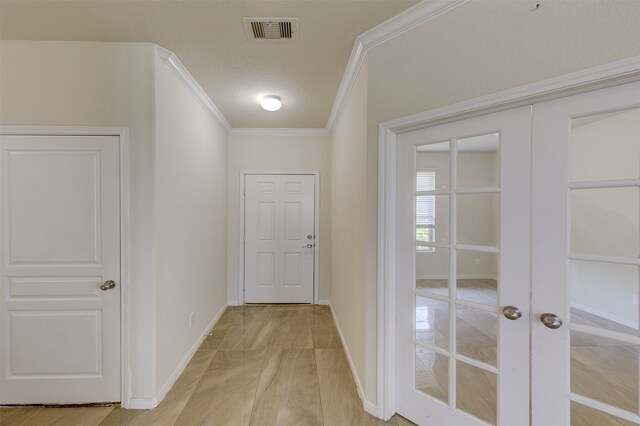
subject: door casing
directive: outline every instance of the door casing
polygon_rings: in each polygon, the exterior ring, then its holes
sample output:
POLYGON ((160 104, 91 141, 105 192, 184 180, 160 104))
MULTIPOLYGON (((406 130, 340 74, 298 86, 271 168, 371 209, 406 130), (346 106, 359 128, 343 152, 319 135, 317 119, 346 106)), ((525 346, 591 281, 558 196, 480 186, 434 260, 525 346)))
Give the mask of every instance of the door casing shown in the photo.
POLYGON ((129 275, 130 265, 129 198, 130 191, 129 164, 129 127, 83 126, 0 126, 0 135, 20 135, 83 136, 115 136, 119 137, 120 166, 120 266, 121 264, 119 283, 121 289, 120 296, 120 318, 121 322, 120 339, 121 348, 120 361, 121 387, 121 406, 128 409, 131 396, 130 392, 129 357, 129 345, 127 336, 129 336, 129 275))
POLYGON ((245 302, 244 297, 245 275, 244 237, 245 229, 245 175, 314 175, 315 194, 314 205, 315 248, 314 252, 313 303, 318 305, 319 301, 319 293, 320 245, 321 241, 320 234, 320 180, 319 171, 299 171, 263 170, 242 170, 239 175, 240 181, 239 203, 240 203, 239 237, 238 242, 239 251, 238 288, 238 303, 242 306, 245 302))
POLYGON ((377 337, 377 381, 376 386, 377 398, 376 416, 387 421, 395 413, 396 365, 396 224, 397 144, 398 134, 495 112, 585 92, 640 80, 640 55, 619 61, 470 100, 418 114, 403 117, 379 124, 378 129, 378 216, 377 317, 376 333, 377 337))

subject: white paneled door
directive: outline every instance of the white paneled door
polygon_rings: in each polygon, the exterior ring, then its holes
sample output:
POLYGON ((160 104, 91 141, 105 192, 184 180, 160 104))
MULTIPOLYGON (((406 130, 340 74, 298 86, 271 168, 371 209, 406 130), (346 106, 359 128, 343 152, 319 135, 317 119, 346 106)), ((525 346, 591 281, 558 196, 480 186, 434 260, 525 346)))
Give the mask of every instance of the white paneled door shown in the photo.
POLYGON ((528 424, 529 390, 528 360, 529 354, 529 217, 530 107, 513 110, 403 134, 398 137, 397 221, 397 300, 396 411, 420 425, 528 424), (513 320, 502 314, 505 308, 513 320))
POLYGON ((244 303, 313 303, 315 232, 315 175, 257 174, 246 174, 245 179, 244 257, 245 261, 244 280, 244 303))
POLYGON ((2 135, 0 139, 1 254, 0 369, 0 404, 50 403, 55 404, 107 402, 120 401, 120 212, 119 137, 112 136, 16 136, 2 135))

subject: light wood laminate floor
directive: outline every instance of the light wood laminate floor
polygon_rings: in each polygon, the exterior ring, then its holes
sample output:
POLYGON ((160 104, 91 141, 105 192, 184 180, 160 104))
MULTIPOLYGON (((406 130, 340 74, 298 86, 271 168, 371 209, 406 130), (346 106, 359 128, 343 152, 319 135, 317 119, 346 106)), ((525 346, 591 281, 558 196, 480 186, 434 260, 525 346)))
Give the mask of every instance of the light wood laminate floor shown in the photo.
POLYGON ((0 408, 0 425, 230 425, 234 426, 249 425, 409 425, 413 424, 398 415, 386 423, 367 414, 362 408, 347 360, 328 307, 315 305, 276 305, 270 306, 228 307, 212 332, 205 340, 171 390, 159 406, 152 410, 126 410, 118 407, 54 408, 36 407, 0 408))

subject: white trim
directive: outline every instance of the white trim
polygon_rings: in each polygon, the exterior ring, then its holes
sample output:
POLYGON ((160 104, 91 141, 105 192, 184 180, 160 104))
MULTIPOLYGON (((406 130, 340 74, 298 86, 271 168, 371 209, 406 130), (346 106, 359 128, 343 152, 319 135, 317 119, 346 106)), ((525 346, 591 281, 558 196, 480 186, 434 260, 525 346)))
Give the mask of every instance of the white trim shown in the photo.
POLYGON ((319 305, 329 305, 331 304, 330 300, 326 299, 319 299, 317 303, 319 305))
POLYGON ((470 2, 472 0, 427 0, 420 2, 360 35, 358 38, 363 44, 366 49, 370 49, 385 43, 405 33, 410 31, 423 24, 447 13, 470 2))
POLYGON ((228 306, 239 306, 242 304, 237 300, 228 300, 227 305, 228 306))
POLYGON ((280 137, 299 136, 309 136, 328 137, 330 134, 327 129, 323 128, 232 128, 229 135, 238 136, 276 136, 280 137))
POLYGON ((378 133, 378 221, 377 328, 378 343, 377 352, 377 398, 380 418, 389 419, 395 412, 395 315, 396 233, 396 167, 397 137, 399 133, 530 104, 630 82, 640 80, 640 55, 626 59, 508 90, 428 111, 403 117, 379 124, 378 133))
POLYGON ((363 409, 368 413, 373 416, 377 417, 378 415, 378 410, 377 406, 373 403, 366 399, 364 399, 363 402, 363 409))
POLYGON ((131 392, 131 375, 129 359, 130 333, 130 326, 129 317, 130 309, 129 305, 130 295, 130 261, 131 257, 130 250, 130 241, 131 237, 130 232, 130 163, 129 158, 130 154, 129 133, 129 128, 122 128, 120 132, 120 175, 121 179, 120 183, 121 219, 121 281, 121 374, 122 378, 121 387, 121 405, 126 409, 127 402, 130 398, 131 392))
POLYGON ((335 325, 344 351, 357 389, 358 395, 363 405, 363 409, 368 413, 374 416, 378 416, 378 407, 373 403, 366 399, 363 388, 356 371, 354 364, 344 337, 331 302, 329 301, 328 305, 330 309, 333 319, 335 325))
POLYGON ((128 403, 126 407, 121 407, 128 409, 147 409, 147 410, 155 408, 159 405, 157 398, 131 398, 128 403))
POLYGON ((472 0, 444 0, 432 1, 426 0, 419 3, 358 36, 353 47, 326 125, 328 132, 332 132, 335 122, 343 107, 356 80, 357 76, 369 50, 393 39, 423 24, 467 3, 472 0))
POLYGON ((385 122, 381 126, 394 132, 403 132, 499 111, 549 100, 634 81, 640 79, 640 56, 634 56, 622 60, 584 70, 506 90, 428 111, 410 115, 385 122))
POLYGON ((121 356, 120 364, 121 376, 121 405, 125 408, 129 407, 131 391, 130 355, 129 350, 130 326, 129 320, 130 314, 129 300, 130 282, 130 217, 129 213, 130 205, 130 191, 129 160, 130 154, 129 127, 101 126, 38 126, 0 125, 0 134, 7 135, 48 135, 91 136, 115 136, 119 137, 120 209, 120 278, 121 298, 120 302, 121 320, 121 356))
POLYGON ((221 308, 201 335, 194 343, 188 352, 183 358, 176 368, 166 381, 159 391, 155 398, 152 399, 156 404, 153 408, 161 403, 173 386, 199 348, 202 343, 217 323, 224 312, 228 305, 225 303, 221 308))
POLYGON ((187 69, 173 52, 157 45, 154 45, 162 61, 178 79, 189 93, 199 102, 212 117, 220 122, 228 132, 232 129, 231 125, 213 102, 187 69))
POLYGON ((396 219, 397 134, 379 124, 378 171, 378 255, 377 284, 377 391, 378 417, 384 420, 389 420, 395 413, 396 386, 395 382, 396 372, 395 358, 396 336, 396 326, 395 322, 396 312, 396 231, 395 227, 396 219))
MULTIPOLYGON (((489 274, 474 274, 472 275, 456 275, 456 279, 488 279, 497 280, 497 276, 489 274)), ((436 274, 430 275, 416 275, 416 279, 449 279, 449 275, 443 274, 440 275, 436 274)))
POLYGON ((314 175, 314 225, 315 229, 314 270, 313 297, 311 303, 319 304, 319 298, 320 244, 321 242, 320 231, 320 171, 272 170, 242 170, 240 173, 240 189, 239 193, 240 203, 239 243, 238 288, 238 305, 244 305, 244 252, 245 204, 245 176, 250 174, 269 175, 314 175))
POLYGON ((367 51, 359 39, 357 37, 351 52, 350 57, 333 104, 326 126, 329 133, 332 133, 337 119, 341 112, 357 79, 358 74, 365 59, 367 51))
POLYGON ((602 310, 596 309, 580 303, 571 302, 570 306, 573 308, 578 309, 587 313, 593 315, 630 327, 635 328, 638 326, 637 321, 629 320, 610 313, 602 310))

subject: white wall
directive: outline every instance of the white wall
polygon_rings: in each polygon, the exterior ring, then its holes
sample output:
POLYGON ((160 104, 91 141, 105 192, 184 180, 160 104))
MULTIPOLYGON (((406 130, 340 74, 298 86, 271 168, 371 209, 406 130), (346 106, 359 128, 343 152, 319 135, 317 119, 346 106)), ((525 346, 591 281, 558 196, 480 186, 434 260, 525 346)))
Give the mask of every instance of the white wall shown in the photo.
POLYGON ((156 53, 155 66, 155 210, 156 341, 157 365, 155 375, 157 392, 170 386, 177 372, 176 367, 184 362, 214 318, 227 302, 227 228, 227 175, 226 170, 227 148, 227 131, 218 120, 213 118, 187 90, 156 53), (189 327, 189 315, 194 312, 192 327, 189 327))
POLYGON ((130 217, 131 247, 130 292, 131 315, 130 319, 131 393, 134 398, 151 398, 155 396, 154 370, 156 364, 154 306, 155 301, 153 228, 154 220, 154 175, 155 161, 154 138, 154 84, 153 73, 154 47, 150 44, 1 41, 0 46, 0 123, 4 125, 19 125, 128 126, 130 130, 130 176, 131 184, 130 217))
POLYGON ((237 304, 239 299, 239 237, 240 199, 240 171, 320 171, 320 231, 319 236, 320 252, 319 257, 320 267, 319 300, 328 300, 330 296, 331 262, 330 235, 331 224, 330 219, 330 181, 330 145, 328 136, 308 135, 302 134, 236 134, 230 133, 227 160, 228 198, 228 296, 230 304, 237 304))
POLYGON ((127 126, 130 130, 130 250, 130 355, 131 397, 143 404, 152 404, 168 380, 226 300, 226 134, 221 125, 206 113, 159 60, 155 45, 139 43, 37 42, 1 41, 0 46, 0 125, 127 126), (195 312, 194 328, 188 329, 189 312, 195 312))
MULTIPOLYGON (((371 350, 370 344, 372 336, 367 336, 366 290, 365 267, 365 252, 367 240, 365 219, 367 215, 365 203, 366 155, 366 124, 368 76, 367 64, 365 60, 343 109, 336 122, 331 141, 332 184, 331 189, 331 257, 332 261, 331 282, 331 302, 336 318, 355 368, 356 380, 364 389, 375 389, 375 382, 369 387, 365 359, 365 350, 370 348, 369 354, 375 356, 375 347, 371 350)), ((375 394, 368 393, 365 398, 375 401, 375 394)))
MULTIPOLYGON (((353 148, 350 157, 356 159, 366 158, 366 166, 357 168, 366 170, 365 182, 359 179, 349 183, 351 192, 357 194, 366 193, 365 206, 359 209, 361 216, 349 215, 342 228, 360 227, 365 220, 366 245, 353 245, 352 259, 366 259, 365 272, 353 278, 362 281, 349 284, 355 289, 351 294, 344 293, 344 304, 353 304, 357 310, 366 299, 366 325, 353 334, 364 334, 375 341, 376 317, 375 291, 377 260, 377 164, 378 124, 396 118, 428 110, 640 54, 640 1, 568 1, 543 2, 535 12, 535 1, 474 1, 422 25, 370 50, 368 54, 368 83, 365 94, 360 94, 360 99, 366 99, 366 129, 360 130, 359 135, 365 134, 368 143, 353 148)), ((375 400, 375 346, 359 337, 347 337, 351 353, 366 353, 365 366, 357 367, 368 372, 365 391, 368 399, 375 400)), ((346 107, 339 120, 346 120, 346 107)), ((347 139, 341 137, 341 143, 348 143, 347 139)), ((332 294, 332 300, 337 300, 337 294, 332 294)), ((336 184, 346 182, 338 179, 336 184)))

